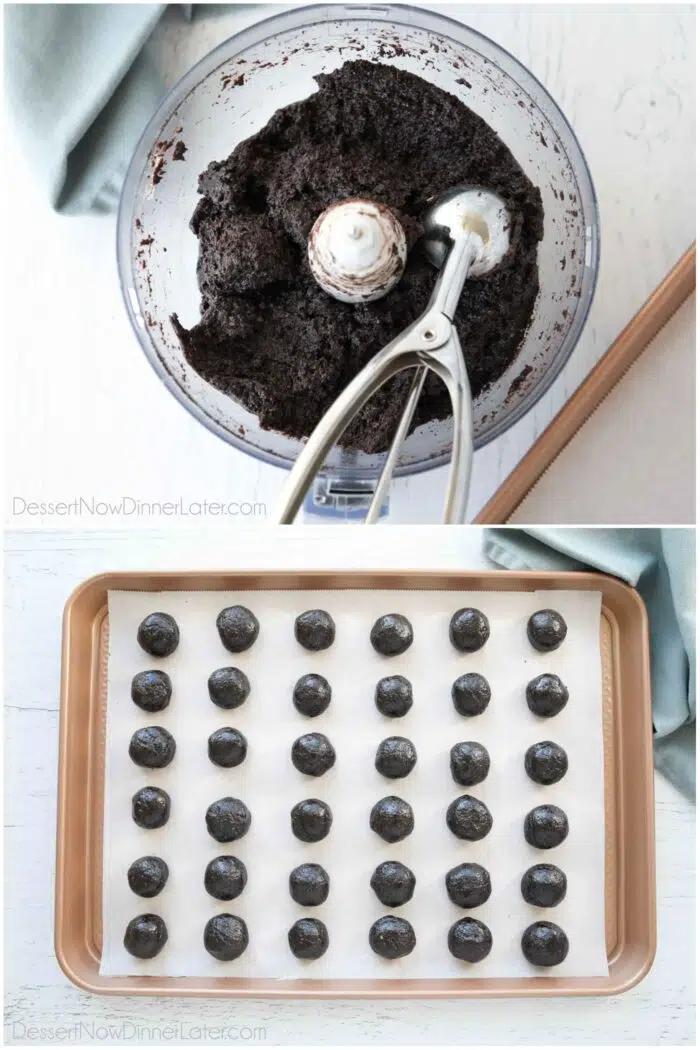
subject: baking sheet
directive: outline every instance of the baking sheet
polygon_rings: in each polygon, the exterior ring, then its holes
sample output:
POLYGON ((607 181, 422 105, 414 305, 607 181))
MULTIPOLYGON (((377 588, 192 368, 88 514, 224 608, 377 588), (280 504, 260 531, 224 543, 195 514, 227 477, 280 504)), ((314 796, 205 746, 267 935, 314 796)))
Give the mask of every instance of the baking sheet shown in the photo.
POLYGON ((604 912, 604 831, 599 592, 551 592, 329 591, 256 592, 109 592, 110 640, 105 801, 102 975, 141 975, 331 978, 595 976, 607 975, 604 912), (486 865, 494 888, 489 902, 471 912, 490 927, 495 942, 488 958, 474 967, 454 959, 446 949, 447 929, 466 913, 449 902, 443 885, 446 870, 467 859, 486 865), (369 879, 378 862, 398 859, 413 869, 418 883, 412 902, 391 912, 408 918, 416 931, 417 947, 407 959, 386 961, 373 954, 366 939, 372 922, 387 912, 370 889, 369 879), (518 945, 524 927, 539 917, 558 922, 567 932, 571 949, 564 963, 550 971, 531 967, 518 945), (246 919, 251 943, 241 959, 220 964, 202 946, 203 926, 212 915, 226 910, 246 919), (568 875, 568 897, 556 909, 534 909, 522 900, 519 885, 522 872, 535 862, 557 863, 568 875), (476 844, 457 840, 446 827, 444 813, 450 801, 466 791, 485 801, 495 818, 491 834, 476 844), (569 818, 570 837, 553 851, 536 851, 523 840, 522 820, 531 807, 546 801, 562 806, 569 818), (251 831, 238 843, 218 844, 206 832, 204 815, 209 803, 227 794, 243 798, 253 814, 251 831), (137 727, 162 723, 177 739, 177 755, 166 770, 140 770, 128 757, 128 742, 137 727), (417 823, 413 835, 391 846, 369 830, 369 811, 379 797, 398 793, 412 805, 417 823), (226 852, 240 857, 248 867, 248 886, 235 902, 217 902, 203 890, 203 870, 210 859, 226 852), (169 929, 169 943, 154 960, 133 960, 121 943, 128 920, 148 910, 162 915, 169 929), (223 606, 247 604, 261 620, 260 637, 249 651, 233 656, 220 643, 214 620, 223 606), (568 751, 570 768, 562 782, 548 788, 531 783, 522 766, 525 748, 540 739, 554 739, 568 751), (309 730, 327 733, 337 752, 336 766, 322 778, 307 778, 293 768, 288 754, 294 738, 309 730), (570 689, 570 702, 554 720, 540 720, 530 713, 523 697, 526 681, 545 670, 559 674, 570 689), (454 785, 449 770, 449 747, 462 739, 480 740, 491 753, 491 770, 486 781, 469 790, 454 785), (138 623, 155 610, 172 613, 180 625, 181 643, 172 657, 154 661, 135 642, 138 623), (289 812, 294 802, 314 796, 329 802, 335 819, 330 835, 318 844, 302 844, 291 834, 289 812), (489 616, 492 637, 478 654, 460 654, 450 645, 447 629, 453 611, 474 604, 489 616), (415 641, 407 653, 390 659, 376 655, 369 642, 370 625, 385 612, 402 612, 413 622, 415 641), (388 782, 373 769, 377 743, 390 734, 410 737, 418 748, 418 765, 406 779, 388 782), (157 666, 170 673, 174 695, 169 708, 155 716, 138 710, 129 697, 133 674, 157 666), (331 892, 320 908, 302 909, 288 895, 288 873, 301 862, 320 862, 330 874, 331 892), (295 960, 287 947, 287 929, 304 914, 321 918, 329 928, 330 950, 316 963, 295 960), (206 682, 213 668, 235 664, 251 678, 251 695, 243 706, 227 713, 210 703, 206 682), (525 624, 532 611, 554 604, 570 625, 565 644, 553 654, 536 653, 526 639, 525 624), (131 821, 131 795, 146 783, 165 787, 173 799, 171 819, 163 829, 145 832, 131 821), (336 621, 336 643, 323 653, 309 653, 294 641, 293 624, 297 614, 314 606, 327 609, 336 621), (483 673, 492 685, 492 700, 485 714, 471 720, 458 716, 449 697, 452 681, 467 670, 483 673), (131 861, 145 854, 160 854, 170 866, 169 882, 159 897, 146 901, 131 893, 125 876, 131 861), (401 673, 413 681, 415 705, 404 719, 386 719, 374 707, 374 685, 381 676, 401 673), (316 719, 306 719, 293 708, 290 693, 299 675, 313 671, 326 675, 334 691, 330 708, 316 719), (248 758, 234 770, 219 769, 208 762, 206 741, 211 731, 226 724, 240 729, 249 740, 248 758))

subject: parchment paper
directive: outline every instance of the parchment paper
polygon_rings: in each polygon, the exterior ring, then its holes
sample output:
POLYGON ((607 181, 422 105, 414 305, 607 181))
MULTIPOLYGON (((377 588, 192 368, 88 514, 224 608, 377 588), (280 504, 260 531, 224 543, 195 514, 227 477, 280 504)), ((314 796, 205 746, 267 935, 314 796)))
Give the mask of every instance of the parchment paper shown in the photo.
POLYGON ((104 944, 100 974, 333 978, 587 976, 607 974, 604 916, 604 832, 600 636, 601 595, 596 592, 256 591, 252 592, 111 592, 104 854, 104 944), (470 859, 488 867, 494 889, 488 902, 470 913, 490 926, 494 943, 490 955, 477 966, 455 960, 447 950, 447 930, 464 912, 448 900, 443 879, 450 868, 470 859), (550 970, 533 968, 519 949, 523 929, 538 918, 556 921, 568 934, 571 951, 563 964, 550 970), (246 919, 251 945, 240 959, 222 964, 209 956, 202 944, 203 926, 213 914, 227 911, 246 919), (204 816, 209 803, 228 794, 242 798, 252 812, 252 827, 243 840, 222 846, 207 834, 204 816), (555 863, 568 875, 568 897, 555 909, 536 909, 523 902, 519 879, 536 862, 555 863), (381 960, 368 946, 370 924, 389 911, 409 919, 416 932, 417 948, 404 960, 381 960), (128 743, 136 728, 160 723, 176 737, 177 757, 165 770, 141 770, 128 757, 128 743), (465 791, 485 801, 493 816, 493 831, 478 843, 456 839, 444 823, 447 805, 465 791), (547 801, 564 808, 571 824, 568 839, 554 850, 537 850, 525 843, 522 820, 531 808, 547 801), (369 813, 376 800, 394 793, 407 800, 415 810, 415 832, 402 842, 390 846, 369 829, 369 813), (384 909, 368 884, 376 864, 391 858, 411 867, 418 883, 413 899, 400 909, 384 909), (161 914, 169 930, 169 943, 154 960, 136 961, 123 949, 123 936, 128 920, 146 911, 161 914), (228 654, 219 639, 214 620, 223 607, 241 603, 252 609, 262 625, 257 643, 243 655, 228 654), (211 858, 230 853, 244 860, 250 878, 242 895, 230 903, 215 901, 203 888, 204 869, 211 858), (528 745, 550 738, 569 753, 569 772, 556 786, 537 786, 524 774, 523 757, 528 745), (159 661, 142 652, 135 639, 139 622, 152 611, 171 612, 180 626, 181 642, 173 656, 159 661), (291 765, 290 747, 299 734, 325 732, 337 750, 336 766, 320 779, 304 776, 291 765), (529 713, 524 697, 527 681, 546 670, 559 674, 570 690, 569 704, 555 719, 540 719, 529 713), (451 780, 448 751, 458 740, 479 740, 491 754, 489 778, 474 788, 461 788, 451 780), (447 624, 456 609, 472 605, 484 611, 492 624, 489 642, 476 654, 458 654, 449 641, 447 624), (408 652, 392 659, 377 655, 368 640, 373 620, 387 612, 403 612, 413 623, 415 640, 408 652), (290 807, 308 796, 328 801, 334 817, 331 833, 319 844, 300 843, 290 831, 290 807), (143 712, 129 698, 132 675, 153 666, 166 670, 174 682, 171 705, 157 716, 143 712), (309 909, 294 904, 288 890, 289 872, 301 862, 318 862, 330 873, 331 893, 325 905, 309 909), (406 779, 386 780, 373 768, 377 744, 391 734, 410 737, 419 752, 416 768, 406 779), (208 698, 207 679, 213 668, 233 665, 244 669, 253 687, 246 703, 233 711, 220 710, 208 698), (330 948, 315 962, 296 961, 288 948, 288 928, 302 915, 320 917, 329 928, 330 948), (131 821, 131 797, 142 785, 161 785, 173 798, 169 824, 155 832, 141 829, 131 821), (569 630, 564 644, 553 654, 538 654, 526 640, 526 622, 532 611, 553 606, 565 616, 569 630), (323 653, 309 653, 294 640, 294 617, 310 608, 326 608, 337 622, 336 642, 323 653), (466 670, 483 673, 492 686, 492 701, 484 714, 471 719, 457 715, 451 700, 451 682, 466 670), (169 881, 160 896, 146 901, 130 892, 125 873, 133 860, 148 853, 163 856, 170 868, 169 881), (316 719, 304 718, 292 706, 292 686, 302 674, 314 671, 326 675, 334 691, 329 709, 316 719), (404 674, 413 684, 415 704, 404 719, 387 719, 374 707, 375 682, 389 674, 404 674), (242 730, 250 745, 245 763, 229 771, 214 766, 207 757, 207 738, 214 729, 228 725, 242 730))

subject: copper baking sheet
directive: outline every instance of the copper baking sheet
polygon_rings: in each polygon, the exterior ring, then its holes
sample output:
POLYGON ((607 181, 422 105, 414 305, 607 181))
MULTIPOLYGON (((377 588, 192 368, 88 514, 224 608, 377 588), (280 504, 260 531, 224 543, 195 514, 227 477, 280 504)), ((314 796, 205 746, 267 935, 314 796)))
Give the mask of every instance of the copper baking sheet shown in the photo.
POLYGON ((286 998, 460 998, 620 994, 640 981, 650 968, 656 950, 655 913, 652 724, 646 610, 637 592, 612 577, 582 573, 450 572, 312 572, 116 573, 94 577, 80 586, 68 600, 64 614, 58 805, 55 935, 56 955, 64 973, 79 987, 98 994, 286 998), (606 931, 609 971, 608 977, 580 978, 357 980, 277 980, 234 978, 101 977, 99 971, 102 941, 102 833, 108 631, 107 590, 188 590, 363 589, 367 588, 469 590, 595 589, 603 592, 601 635, 605 764, 606 859, 606 931))

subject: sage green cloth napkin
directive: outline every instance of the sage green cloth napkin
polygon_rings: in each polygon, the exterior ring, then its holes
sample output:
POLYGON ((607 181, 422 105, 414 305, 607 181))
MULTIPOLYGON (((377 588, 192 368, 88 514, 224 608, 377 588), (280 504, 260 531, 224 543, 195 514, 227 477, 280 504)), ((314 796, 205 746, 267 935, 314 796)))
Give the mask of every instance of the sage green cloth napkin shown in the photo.
POLYGON ((4 10, 5 102, 21 149, 42 182, 51 205, 61 212, 76 214, 114 210, 135 144, 164 92, 164 86, 145 45, 167 4, 7 4, 4 10))
POLYGON ((696 673, 695 632, 696 617, 695 570, 695 533, 693 529, 581 529, 547 528, 517 529, 504 528, 485 530, 485 554, 502 568, 520 570, 559 570, 600 571, 620 578, 636 588, 645 602, 649 617, 655 757, 656 766, 689 798, 695 799, 695 677, 696 673))

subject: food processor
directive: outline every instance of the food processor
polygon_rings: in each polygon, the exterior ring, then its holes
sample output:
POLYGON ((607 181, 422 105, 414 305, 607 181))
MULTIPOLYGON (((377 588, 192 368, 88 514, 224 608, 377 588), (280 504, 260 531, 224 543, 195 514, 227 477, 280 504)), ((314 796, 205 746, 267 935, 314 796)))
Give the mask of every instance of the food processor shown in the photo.
MULTIPOLYGON (((186 328, 199 319, 199 291, 196 278, 198 243, 188 224, 197 202, 197 178, 212 160, 226 158, 237 144, 263 127, 275 111, 318 90, 313 78, 356 58, 396 65, 457 96, 487 122, 509 148, 529 179, 541 190, 544 209, 544 236, 538 251, 540 290, 528 330, 516 357, 502 377, 473 400, 473 437, 475 450, 498 437, 536 404, 565 365, 582 331, 594 293, 599 259, 598 216, 594 190, 586 161, 570 125, 546 90, 518 61, 486 37, 444 15, 412 7, 388 5, 323 5, 293 9, 262 21, 227 40, 198 63, 166 96, 137 144, 123 189, 118 222, 118 260, 123 294, 132 325, 152 366, 171 392, 202 423, 233 446, 270 464, 290 469, 305 442, 262 428, 254 414, 204 380, 188 365, 169 316, 175 312, 186 328)), ((350 451, 336 446, 328 455, 303 507, 307 514, 363 519, 387 456, 350 451)), ((403 441, 393 476, 404 476, 446 464, 452 447, 452 419, 422 424, 403 441)))

